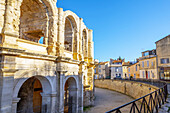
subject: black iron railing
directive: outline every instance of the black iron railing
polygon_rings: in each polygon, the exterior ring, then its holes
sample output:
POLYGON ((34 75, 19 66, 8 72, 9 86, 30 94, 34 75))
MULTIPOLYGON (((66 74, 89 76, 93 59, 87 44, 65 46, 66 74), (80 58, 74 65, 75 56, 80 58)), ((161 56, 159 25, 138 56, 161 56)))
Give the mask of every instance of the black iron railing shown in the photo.
POLYGON ((157 90, 151 93, 137 99, 121 106, 106 112, 107 113, 123 113, 123 109, 125 109, 126 108, 126 112, 125 113, 152 113, 158 113, 158 109, 161 108, 162 105, 166 102, 168 94, 167 84, 164 84, 164 86, 157 90), (130 109, 125 107, 130 106, 130 109))

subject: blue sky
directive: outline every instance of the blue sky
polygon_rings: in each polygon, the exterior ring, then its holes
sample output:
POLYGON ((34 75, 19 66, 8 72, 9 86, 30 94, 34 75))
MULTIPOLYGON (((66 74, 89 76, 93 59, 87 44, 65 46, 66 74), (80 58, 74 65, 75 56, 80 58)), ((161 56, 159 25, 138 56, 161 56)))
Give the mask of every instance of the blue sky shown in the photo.
POLYGON ((132 61, 137 58, 141 56, 142 51, 148 50, 156 48, 155 42, 160 39, 170 34, 170 0, 57 0, 57 7, 66 10, 70 10, 76 13, 80 17, 82 18, 89 29, 93 29, 94 33, 94 45, 95 59, 99 59, 101 61, 106 61, 111 58, 115 59, 120 56, 126 59, 126 61, 130 60, 132 61))

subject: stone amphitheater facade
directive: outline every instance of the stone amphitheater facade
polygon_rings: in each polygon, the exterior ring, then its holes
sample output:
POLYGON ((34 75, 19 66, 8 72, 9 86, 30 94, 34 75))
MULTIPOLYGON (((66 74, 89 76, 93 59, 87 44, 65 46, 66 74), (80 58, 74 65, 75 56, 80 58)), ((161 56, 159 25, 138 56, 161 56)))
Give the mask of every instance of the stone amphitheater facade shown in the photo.
POLYGON ((93 99, 94 95, 93 90, 94 59, 93 42, 93 31, 87 28, 83 21, 84 20, 71 11, 63 11, 63 9, 56 6, 57 0, 0 0, 0 76, 0 113, 83 113, 83 106, 88 106, 93 104, 93 99))

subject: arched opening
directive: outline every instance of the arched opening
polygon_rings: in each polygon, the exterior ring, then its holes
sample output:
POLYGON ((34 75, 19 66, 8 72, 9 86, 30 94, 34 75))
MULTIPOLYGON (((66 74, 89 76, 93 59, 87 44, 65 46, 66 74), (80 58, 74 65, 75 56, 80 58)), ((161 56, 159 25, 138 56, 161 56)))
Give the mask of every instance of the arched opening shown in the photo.
POLYGON ((64 91, 64 113, 76 113, 77 107, 77 87, 75 79, 71 77, 71 78, 68 79, 65 84, 64 91))
POLYGON ((39 43, 39 42, 43 43, 43 44, 45 43, 45 39, 43 38, 43 42, 41 38, 41 42, 39 38, 46 37, 47 33, 48 32, 46 32, 48 28, 47 22, 48 20, 48 12, 46 7, 42 0, 23 0, 23 1, 20 8, 20 19, 19 32, 20 36, 19 38, 35 42, 39 43))
POLYGON ((73 17, 71 16, 69 16, 65 18, 65 29, 64 36, 65 36, 64 40, 64 44, 65 50, 72 52, 78 51, 77 50, 77 35, 76 34, 77 30, 76 32, 77 27, 76 23, 73 17))
POLYGON ((85 29, 83 30, 82 41, 82 52, 86 57, 87 55, 87 34, 85 29))
POLYGON ((20 89, 18 94, 18 98, 20 98, 20 101, 18 102, 17 109, 17 113, 41 113, 42 103, 42 99, 41 92, 43 92, 42 85, 38 79, 34 77, 31 78, 25 81, 21 88, 20 89))

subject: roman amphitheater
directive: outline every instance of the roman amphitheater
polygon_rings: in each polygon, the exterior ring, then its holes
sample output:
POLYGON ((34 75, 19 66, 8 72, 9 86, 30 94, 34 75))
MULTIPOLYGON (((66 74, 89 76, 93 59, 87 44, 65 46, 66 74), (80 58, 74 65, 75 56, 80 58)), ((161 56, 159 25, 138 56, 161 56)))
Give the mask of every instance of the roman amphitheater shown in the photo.
POLYGON ((83 106, 88 106, 93 104, 94 97, 93 90, 94 57, 93 44, 93 34, 92 30, 88 29, 83 21, 84 20, 71 11, 63 11, 63 9, 56 6, 57 0, 0 0, 0 58, 1 62, 0 67, 0 113, 69 113, 67 112, 76 113, 83 113, 83 106))

